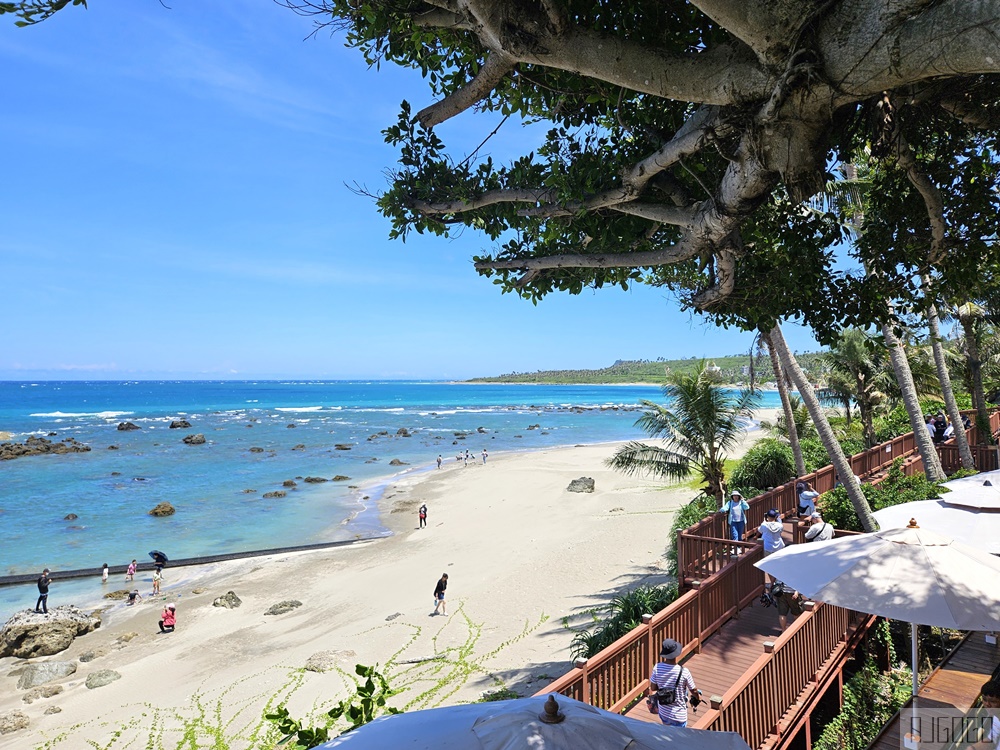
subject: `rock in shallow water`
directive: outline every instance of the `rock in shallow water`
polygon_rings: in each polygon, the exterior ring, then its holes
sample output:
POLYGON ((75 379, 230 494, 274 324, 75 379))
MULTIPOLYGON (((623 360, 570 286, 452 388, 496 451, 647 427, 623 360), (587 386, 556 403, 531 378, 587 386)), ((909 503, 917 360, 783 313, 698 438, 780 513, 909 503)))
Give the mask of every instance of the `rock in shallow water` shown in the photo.
POLYGON ((199 433, 200 434, 196 434, 185 436, 182 440, 182 442, 189 445, 198 445, 203 444, 207 441, 204 435, 199 433))
POLYGON ((163 517, 173 515, 177 510, 168 502, 165 501, 160 503, 148 512, 149 515, 159 517, 163 517))

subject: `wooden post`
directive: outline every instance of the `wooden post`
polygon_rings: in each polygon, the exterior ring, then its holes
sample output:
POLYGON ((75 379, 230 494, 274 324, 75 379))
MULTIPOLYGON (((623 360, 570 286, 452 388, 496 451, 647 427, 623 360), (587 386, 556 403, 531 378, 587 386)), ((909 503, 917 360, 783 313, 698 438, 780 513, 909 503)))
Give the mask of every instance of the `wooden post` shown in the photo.
POLYGON ((775 644, 773 641, 764 641, 763 646, 764 652, 768 654, 774 654, 775 644))
POLYGON ((656 654, 658 654, 658 650, 653 640, 653 629, 651 622, 653 618, 653 614, 643 614, 641 618, 642 624, 647 628, 645 641, 647 650, 646 659, 646 673, 650 675, 657 660, 656 654))
POLYGON ((593 705, 589 691, 589 677, 587 668, 588 660, 586 659, 579 659, 574 662, 574 667, 578 668, 582 670, 581 687, 581 691, 582 695, 581 702, 593 705))
POLYGON ((691 589, 697 592, 695 608, 697 628, 697 642, 696 653, 701 653, 702 645, 702 633, 703 629, 702 616, 702 598, 700 593, 701 581, 691 581, 691 589))
POLYGON ((718 695, 711 695, 709 699, 710 708, 714 710, 721 710, 722 707, 723 697, 718 695))

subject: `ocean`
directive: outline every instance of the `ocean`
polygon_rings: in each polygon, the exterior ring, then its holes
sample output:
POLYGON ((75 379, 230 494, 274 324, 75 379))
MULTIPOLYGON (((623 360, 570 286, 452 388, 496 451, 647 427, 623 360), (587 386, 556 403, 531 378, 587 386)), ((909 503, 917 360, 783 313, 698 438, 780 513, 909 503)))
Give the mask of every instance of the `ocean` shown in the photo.
MULTIPOLYGON (((375 536, 389 533, 379 524, 376 505, 380 489, 401 473, 431 470, 439 453, 449 463, 468 450, 477 461, 485 448, 491 454, 643 437, 634 426, 640 399, 663 400, 656 386, 492 385, 389 381, 288 381, 0 382, 0 429, 18 443, 33 435, 56 441, 72 438, 91 447, 91 452, 27 457, 0 462, 0 575, 125 564, 133 558, 147 562, 149 550, 158 549, 175 558, 375 536), (173 516, 153 517, 147 512, 163 500, 177 508, 173 516), (183 437, 201 433, 207 441, 201 445, 184 444, 183 437), (171 420, 189 420, 191 429, 169 429, 171 420), (334 478, 349 479, 306 484, 304 477, 334 478), (141 429, 121 432, 116 427, 127 420, 141 429), (270 492, 285 492, 283 497, 263 498, 270 492)), ((0 623, 15 610, 34 603, 31 587, 0 587, 0 623)), ((54 605, 93 587, 90 581, 54 583, 51 600, 54 605)), ((760 406, 778 406, 777 393, 763 392, 760 406)))

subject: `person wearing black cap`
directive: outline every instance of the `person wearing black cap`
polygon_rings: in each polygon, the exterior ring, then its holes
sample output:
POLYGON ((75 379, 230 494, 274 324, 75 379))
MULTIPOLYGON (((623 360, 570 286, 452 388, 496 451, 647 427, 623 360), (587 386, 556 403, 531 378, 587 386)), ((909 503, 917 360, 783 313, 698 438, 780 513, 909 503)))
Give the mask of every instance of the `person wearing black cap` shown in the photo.
POLYGON ((669 726, 685 727, 687 723, 687 703, 690 695, 694 706, 699 699, 693 676, 689 670, 676 662, 683 650, 682 645, 673 639, 665 639, 662 645, 659 662, 654 666, 650 679, 650 696, 656 695, 658 707, 658 714, 662 723, 669 726))

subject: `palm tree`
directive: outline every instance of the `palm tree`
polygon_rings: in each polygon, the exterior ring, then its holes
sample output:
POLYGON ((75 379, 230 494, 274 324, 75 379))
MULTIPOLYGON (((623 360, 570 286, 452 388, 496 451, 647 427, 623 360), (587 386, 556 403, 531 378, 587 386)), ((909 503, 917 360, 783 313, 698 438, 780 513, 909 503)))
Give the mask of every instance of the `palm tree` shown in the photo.
POLYGON ((789 349, 780 328, 777 324, 769 333, 772 345, 777 353, 783 368, 800 393, 818 432, 821 441, 836 471, 842 479, 846 491, 864 530, 870 532, 878 529, 870 507, 850 464, 834 434, 829 422, 811 385, 789 349))
POLYGON ((628 474, 644 473, 664 479, 681 480, 695 472, 705 484, 704 493, 715 497, 721 508, 725 489, 725 457, 736 445, 745 427, 744 419, 750 416, 757 400, 757 394, 744 390, 733 396, 714 381, 703 360, 693 374, 672 373, 663 389, 666 405, 644 400, 645 412, 636 423, 649 437, 662 439, 666 444, 662 447, 631 441, 619 449, 607 462, 610 467, 628 474))
POLYGON ((866 447, 872 447, 878 443, 874 427, 874 416, 877 408, 889 401, 888 391, 892 386, 892 379, 886 366, 885 351, 876 345, 874 337, 859 328, 847 328, 842 331, 839 339, 822 358, 829 370, 827 374, 827 388, 836 402, 841 403, 853 401, 858 405, 866 447))
MULTIPOLYGON (((778 421, 782 435, 788 439, 793 455, 796 468, 796 476, 803 476, 806 472, 805 464, 799 439, 800 435, 798 415, 788 392, 786 377, 777 354, 770 340, 770 333, 762 330, 761 336, 768 350, 784 415, 784 426, 778 421)), ((803 427, 808 424, 808 416, 806 412, 803 427)))
POLYGON ((955 310, 955 315, 962 326, 968 385, 977 414, 976 421, 981 438, 990 440, 989 419, 982 374, 981 335, 984 320, 987 316, 986 309, 972 301, 958 306, 955 310))

